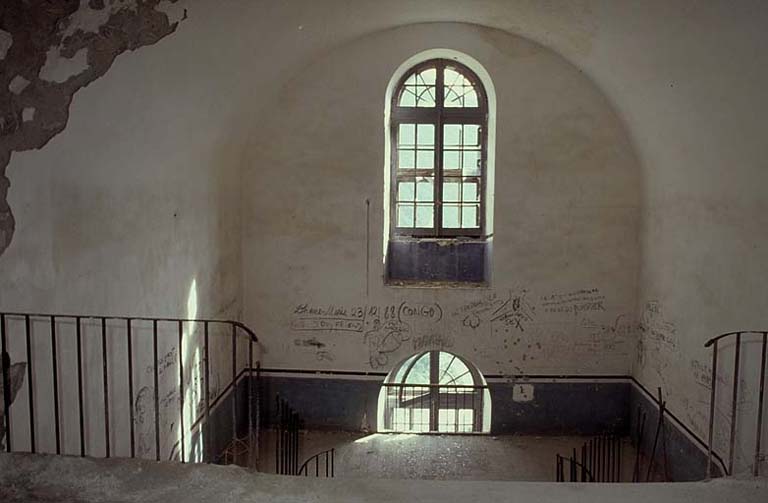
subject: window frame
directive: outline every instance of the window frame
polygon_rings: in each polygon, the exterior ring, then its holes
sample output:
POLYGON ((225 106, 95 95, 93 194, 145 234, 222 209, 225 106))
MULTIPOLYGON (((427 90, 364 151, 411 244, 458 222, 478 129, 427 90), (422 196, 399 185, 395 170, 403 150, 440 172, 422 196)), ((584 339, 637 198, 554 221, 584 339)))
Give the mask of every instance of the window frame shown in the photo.
MULTIPOLYGON (((475 72, 465 65, 455 60, 442 58, 433 58, 415 65, 406 71, 398 81, 392 94, 391 109, 389 125, 390 131, 390 238, 463 238, 486 239, 486 210, 488 202, 487 188, 488 144, 488 126, 489 112, 488 95, 482 82, 475 72), (443 182, 446 177, 444 170, 444 128, 445 124, 479 125, 480 161, 479 188, 479 224, 477 228, 443 228, 443 182), (407 174, 415 178, 421 176, 434 176, 433 217, 433 228, 397 227, 397 202, 398 181, 400 180, 399 169, 398 149, 400 124, 433 124, 435 129, 433 169, 419 171, 416 167, 407 174), (405 88, 406 81, 412 76, 431 67, 436 69, 435 91, 435 107, 402 107, 397 104, 405 88), (477 95, 478 107, 444 107, 444 77, 446 67, 455 67, 472 85, 477 95)), ((472 178, 461 174, 460 179, 472 178)))

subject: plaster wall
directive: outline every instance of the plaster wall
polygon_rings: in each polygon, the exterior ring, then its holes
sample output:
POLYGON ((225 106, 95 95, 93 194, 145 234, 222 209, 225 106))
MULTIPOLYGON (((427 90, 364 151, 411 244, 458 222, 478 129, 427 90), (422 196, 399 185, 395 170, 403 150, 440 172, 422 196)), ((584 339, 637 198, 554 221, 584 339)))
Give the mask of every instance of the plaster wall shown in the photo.
POLYGON ((585 373, 628 374, 634 347, 630 325, 637 300, 639 168, 626 132, 606 99, 582 73, 554 53, 530 41, 495 30, 462 24, 424 24, 380 32, 333 49, 288 79, 253 133, 244 172, 243 240, 244 314, 246 322, 259 327, 266 349, 263 364, 268 367, 388 371, 399 360, 421 349, 444 348, 466 356, 488 374, 585 373), (384 92, 398 65, 420 51, 443 47, 470 54, 488 71, 496 91, 497 110, 494 229, 490 288, 408 288, 384 286, 381 249, 384 232, 384 92))

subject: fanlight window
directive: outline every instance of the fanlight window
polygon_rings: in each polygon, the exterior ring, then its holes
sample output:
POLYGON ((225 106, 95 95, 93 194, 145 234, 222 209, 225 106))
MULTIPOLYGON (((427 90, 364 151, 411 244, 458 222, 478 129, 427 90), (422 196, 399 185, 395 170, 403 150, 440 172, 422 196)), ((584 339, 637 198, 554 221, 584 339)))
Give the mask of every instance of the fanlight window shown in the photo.
POLYGON ((484 207, 487 117, 487 98, 478 77, 466 67, 454 61, 437 59, 425 62, 412 69, 401 81, 394 94, 391 118, 392 138, 392 234, 403 236, 455 237, 459 236, 482 237, 484 230, 484 207))
POLYGON ((487 385, 478 370, 458 355, 440 351, 427 351, 411 356, 396 367, 384 383, 380 397, 382 431, 405 432, 473 433, 489 431, 490 400, 487 385))

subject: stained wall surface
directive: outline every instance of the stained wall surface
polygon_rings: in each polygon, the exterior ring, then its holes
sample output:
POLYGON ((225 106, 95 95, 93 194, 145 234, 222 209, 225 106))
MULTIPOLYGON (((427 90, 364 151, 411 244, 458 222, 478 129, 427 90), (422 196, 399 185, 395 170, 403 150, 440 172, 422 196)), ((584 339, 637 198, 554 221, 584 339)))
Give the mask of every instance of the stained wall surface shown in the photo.
MULTIPOLYGON (((216 314, 242 302, 242 317, 264 337, 264 363, 272 366, 366 370, 373 364, 384 368, 416 347, 452 344, 488 372, 633 373, 649 390, 662 385, 671 410, 701 436, 706 436, 709 353, 702 347, 707 338, 728 330, 764 328, 766 222, 764 117, 768 107, 765 32, 768 5, 757 0, 731 2, 582 0, 573 2, 486 1, 354 2, 219 2, 194 0, 178 2, 188 15, 175 32, 151 47, 120 55, 108 73, 75 95, 67 128, 39 151, 14 153, 7 168, 8 200, 16 221, 12 242, 0 258, 0 306, 4 309, 70 309, 184 315, 194 278, 200 312, 216 314), (497 185, 493 288, 487 291, 394 290, 382 287, 380 259, 384 88, 395 67, 415 52, 440 46, 461 50, 483 63, 493 78, 499 98, 497 185), (336 333, 296 330, 304 313, 324 315, 329 306, 405 309, 410 339, 369 331, 336 333), (513 326, 495 333, 481 316, 516 298, 536 308, 534 322, 517 328, 533 311, 510 316, 513 326), (606 311, 546 314, 545 297, 595 295, 606 311), (370 202, 370 274, 366 274, 366 197, 370 202), (624 343, 611 350, 605 340, 625 332, 624 343)), ((755 413, 754 361, 746 359, 743 409, 755 413)), ((746 467, 753 423, 739 424, 741 464, 746 467)), ((717 410, 728 417, 728 395, 717 410)), ((727 420, 717 430, 729 432, 727 420)))

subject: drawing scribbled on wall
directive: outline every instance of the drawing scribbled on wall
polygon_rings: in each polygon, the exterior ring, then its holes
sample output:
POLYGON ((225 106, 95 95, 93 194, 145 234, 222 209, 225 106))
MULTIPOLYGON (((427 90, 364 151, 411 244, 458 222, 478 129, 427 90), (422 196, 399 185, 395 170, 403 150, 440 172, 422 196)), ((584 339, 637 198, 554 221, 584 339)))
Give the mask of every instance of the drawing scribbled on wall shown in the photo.
POLYGON ((509 290, 502 294, 494 292, 488 294, 477 300, 464 305, 453 312, 453 316, 461 319, 461 324, 474 330, 484 323, 500 323, 506 326, 511 327, 523 332, 528 325, 534 322, 536 309, 526 298, 527 290, 509 290))
MULTIPOLYGON (((315 306, 304 303, 295 306, 292 314, 291 329, 300 332, 333 332, 359 334, 368 349, 369 359, 368 364, 375 369, 388 367, 390 363, 390 355, 400 349, 404 343, 412 340, 412 323, 417 322, 430 324, 439 322, 443 316, 442 307, 436 303, 410 303, 404 301, 398 304, 382 305, 363 305, 345 306, 337 305, 315 306)), ((335 358, 324 343, 316 338, 293 340, 296 346, 314 349, 317 361, 331 361, 335 358)), ((429 340, 437 342, 439 338, 426 339, 422 337, 418 339, 418 345, 425 345, 429 340)), ((442 338, 439 343, 446 343, 442 338)))
POLYGON ((581 289, 564 293, 553 293, 541 296, 541 305, 545 313, 568 313, 577 316, 582 312, 605 311, 605 296, 601 294, 599 288, 593 288, 589 289, 581 289))

